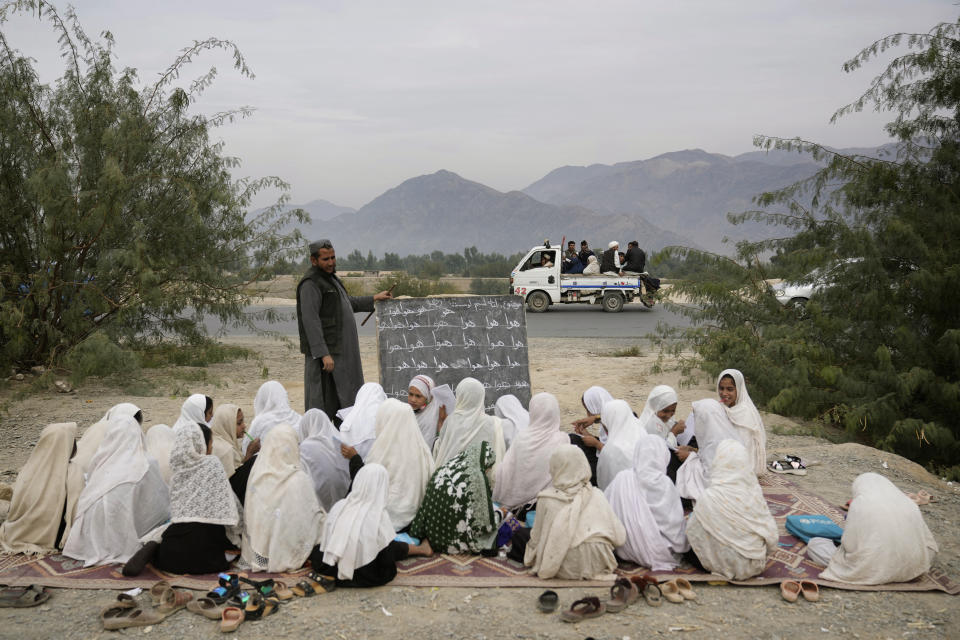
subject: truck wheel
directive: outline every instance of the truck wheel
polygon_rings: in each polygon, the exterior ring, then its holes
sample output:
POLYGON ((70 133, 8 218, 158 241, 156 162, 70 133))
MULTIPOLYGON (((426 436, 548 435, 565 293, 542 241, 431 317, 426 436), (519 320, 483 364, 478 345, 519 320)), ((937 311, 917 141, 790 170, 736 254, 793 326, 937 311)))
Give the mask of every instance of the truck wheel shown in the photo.
POLYGON ((609 293, 605 293, 602 300, 603 309, 607 312, 619 312, 622 310, 624 302, 623 296, 620 293, 613 292, 609 293))
POLYGON ((550 300, 546 293, 542 291, 534 291, 528 295, 526 302, 528 310, 535 313, 540 313, 544 312, 549 308, 550 300))

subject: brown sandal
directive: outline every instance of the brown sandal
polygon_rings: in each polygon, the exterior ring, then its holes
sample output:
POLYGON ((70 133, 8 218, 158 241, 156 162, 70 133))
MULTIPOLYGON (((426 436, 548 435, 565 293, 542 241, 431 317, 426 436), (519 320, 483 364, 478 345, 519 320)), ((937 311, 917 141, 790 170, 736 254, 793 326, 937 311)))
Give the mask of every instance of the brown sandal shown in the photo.
POLYGON ((156 608, 156 612, 165 618, 166 617, 186 607, 193 598, 193 594, 188 591, 182 590, 176 590, 169 586, 167 590, 162 593, 160 603, 156 608))
POLYGON ((672 603, 683 603, 684 597, 681 595, 679 587, 674 579, 660 584, 660 589, 662 596, 672 603))
POLYGON ((629 579, 623 578, 618 578, 610 589, 610 600, 605 603, 607 612, 612 613, 620 612, 628 606, 638 600, 640 595, 636 586, 629 579))
POLYGON ((202 597, 198 599, 189 601, 186 607, 188 611, 198 614, 210 619, 217 620, 222 619, 222 613, 225 606, 217 603, 212 598, 202 597))
POLYGON ((237 607, 231 606, 224 608, 221 617, 220 631, 224 633, 232 632, 236 631, 245 618, 245 615, 243 610, 237 607))
POLYGON ((163 580, 150 587, 149 592, 154 606, 158 606, 161 602, 162 597, 165 591, 172 588, 169 582, 165 580, 163 580))
POLYGON ((803 580, 799 582, 800 592, 807 601, 812 602, 817 602, 820 598, 819 588, 817 584, 808 580, 803 580))
POLYGON ((792 580, 783 580, 780 585, 781 595, 783 599, 789 602, 796 602, 801 592, 801 585, 799 582, 792 580))
POLYGON ((583 598, 574 602, 569 609, 561 613, 561 619, 565 622, 579 622, 585 619, 598 617, 604 614, 606 610, 605 605, 596 597, 592 596, 583 598))
POLYGON ((148 611, 138 608, 134 609, 114 607, 104 612, 101 617, 103 625, 105 630, 114 630, 139 626, 148 626, 156 624, 163 621, 164 617, 163 615, 154 610, 148 611))

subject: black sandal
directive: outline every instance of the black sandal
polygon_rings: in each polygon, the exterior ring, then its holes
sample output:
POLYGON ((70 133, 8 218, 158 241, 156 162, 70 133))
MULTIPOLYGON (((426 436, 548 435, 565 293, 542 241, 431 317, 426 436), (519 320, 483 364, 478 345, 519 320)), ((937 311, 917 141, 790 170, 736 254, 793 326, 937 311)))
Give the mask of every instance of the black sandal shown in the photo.
POLYGON ((253 587, 260 595, 265 596, 273 595, 275 583, 273 579, 268 579, 261 581, 250 580, 250 578, 241 576, 239 580, 253 587))
POLYGON ((239 578, 237 574, 230 574, 220 573, 218 577, 219 586, 207 593, 206 597, 214 601, 215 604, 222 605, 228 601, 235 598, 240 591, 239 578))
POLYGON ((540 595, 538 599, 538 609, 544 613, 550 613, 556 610, 558 606, 559 600, 558 594, 555 591, 547 590, 540 595))
POLYGON ((336 589, 336 580, 325 576, 321 576, 315 573, 312 573, 292 587, 292 591, 297 595, 301 597, 307 597, 330 592, 336 589))

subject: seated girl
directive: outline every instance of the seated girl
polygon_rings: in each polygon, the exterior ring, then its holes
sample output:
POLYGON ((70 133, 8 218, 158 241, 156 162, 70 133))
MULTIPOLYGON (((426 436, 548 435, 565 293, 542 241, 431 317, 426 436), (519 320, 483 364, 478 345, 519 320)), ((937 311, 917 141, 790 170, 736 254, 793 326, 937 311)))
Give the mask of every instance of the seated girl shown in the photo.
POLYGON ((144 437, 139 423, 131 416, 121 416, 112 420, 97 451, 91 461, 87 481, 78 499, 75 518, 64 546, 64 555, 81 561, 87 566, 126 562, 139 548, 139 539, 169 519, 169 492, 155 461, 147 455, 144 445, 144 437))
POLYGON ((318 409, 308 409, 300 422, 299 431, 302 436, 300 443, 300 457, 303 468, 311 478, 317 499, 322 509, 328 511, 338 501, 346 497, 350 487, 351 475, 348 461, 342 456, 337 431, 325 412, 318 409))
POLYGON ((625 543, 626 533, 601 491, 590 485, 590 467, 582 451, 572 444, 556 448, 550 459, 551 486, 540 493, 537 500, 537 513, 524 556, 524 564, 531 567, 540 578, 583 579, 610 579, 617 564, 613 549, 625 543))
POLYGON ((202 424, 207 425, 212 417, 213 413, 213 399, 202 394, 193 394, 187 398, 182 405, 180 414, 172 428, 175 429, 181 426, 193 424, 202 424))
POLYGON ((503 431, 505 447, 509 449, 518 434, 526 428, 530 419, 529 412, 523 406, 519 399, 512 394, 506 394, 501 396, 495 401, 494 414, 500 420, 503 431))
MULTIPOLYGON (((776 549, 779 536, 777 527, 752 468, 747 451, 738 440, 727 439, 719 442, 709 468, 709 485, 700 496, 687 523, 686 532, 690 546, 705 569, 728 579, 746 579, 762 573, 765 567, 767 555, 776 549)), ((698 429, 701 424, 698 416, 698 429)))
POLYGON ((62 547, 64 534, 69 531, 70 522, 67 518, 66 509, 72 494, 74 502, 83 488, 82 477, 68 473, 71 458, 76 448, 76 423, 56 423, 44 428, 28 460, 18 474, 6 519, 0 526, 0 553, 43 554, 62 547))
MULTIPOLYGON (((667 475, 670 479, 675 481, 677 469, 683 463, 677 452, 681 449, 676 436, 684 432, 686 425, 683 420, 675 421, 674 417, 677 409, 678 398, 676 392, 672 387, 665 385, 658 385, 651 390, 640 416, 640 421, 647 433, 655 435, 665 439, 670 455, 670 462, 667 467, 667 475)), ((682 447, 681 455, 697 447, 695 439, 691 440, 688 446, 682 447)))
POLYGON ((417 375, 410 382, 408 386, 408 402, 413 410, 420 430, 428 449, 432 451, 440 428, 446 416, 445 410, 441 402, 434 402, 433 390, 436 386, 432 378, 426 375, 417 375))
POLYGON ((694 450, 689 448, 678 450, 678 455, 683 459, 683 463, 676 472, 676 484, 682 497, 696 500, 709 483, 711 465, 720 443, 724 440, 731 439, 740 443, 739 435, 727 416, 723 406, 715 399, 703 399, 693 403, 693 418, 696 424, 698 448, 694 450))
POLYGON ((626 541, 616 548, 616 556, 654 570, 671 570, 679 565, 681 557, 690 547, 686 537, 684 513, 679 493, 665 472, 671 456, 665 440, 657 435, 645 434, 636 444, 633 459, 633 468, 620 472, 604 493, 614 512, 626 529, 626 541))
POLYGON ((595 486, 597 482, 596 471, 598 454, 602 449, 607 438, 607 434, 601 422, 601 412, 604 404, 613 400, 612 396, 604 387, 592 386, 583 393, 581 401, 586 413, 586 417, 573 421, 574 433, 569 435, 571 443, 579 447, 584 453, 591 468, 591 483, 595 486), (600 424, 597 437, 587 431, 593 424, 600 424))
POLYGON ((489 473, 495 462, 495 457, 492 446, 483 440, 469 446, 444 464, 438 467, 427 486, 423 501, 409 529, 410 534, 415 537, 429 540, 432 547, 445 553, 462 554, 478 553, 492 548, 499 524, 500 511, 496 514, 492 503, 489 473))
POLYGON ((346 445, 353 448, 365 459, 368 455, 376 437, 375 422, 378 408, 387 398, 383 388, 377 383, 372 382, 363 384, 356 395, 355 404, 351 407, 343 409, 337 412, 337 416, 343 421, 339 427, 341 441, 346 445))
POLYGON ((218 406, 213 415, 210 425, 213 438, 213 445, 212 454, 220 460, 228 478, 234 474, 239 467, 259 450, 259 441, 249 443, 245 454, 239 440, 244 437, 246 432, 245 418, 243 412, 238 405, 229 403, 218 406))
POLYGON ((105 433, 112 419, 122 416, 132 416, 142 427, 143 419, 143 413, 136 405, 129 403, 122 403, 111 407, 99 421, 87 428, 77 442, 77 450, 71 462, 71 473, 79 475, 81 481, 85 481, 84 476, 88 472, 90 462, 102 442, 105 433))
POLYGON ((550 457, 557 448, 569 444, 568 435, 560 430, 560 409, 556 397, 548 393, 537 393, 530 401, 529 425, 521 430, 496 470, 496 480, 493 495, 495 501, 517 514, 531 509, 539 493, 550 485, 550 457))
POLYGON ((761 417, 748 392, 743 375, 738 369, 727 369, 720 373, 717 382, 718 394, 729 419, 736 429, 740 440, 747 450, 754 473, 759 476, 766 472, 766 437, 765 430, 761 417))
POLYGON ((338 586, 373 587, 387 584, 397 575, 396 563, 412 555, 430 556, 433 552, 426 538, 417 546, 394 540, 395 534, 387 508, 390 481, 388 471, 379 464, 369 463, 357 473, 350 495, 335 504, 327 516, 320 544, 311 552, 310 559, 315 572, 327 576, 336 576, 338 586))
POLYGON ((279 424, 270 429, 263 441, 263 446, 253 466, 247 485, 244 512, 245 529, 241 547, 241 560, 256 571, 282 572, 298 569, 304 564, 313 548, 319 541, 326 513, 318 502, 312 481, 301 466, 299 444, 296 432, 291 425, 279 424))
POLYGON ((246 455, 252 442, 258 440, 262 443, 267 433, 280 424, 285 424, 295 429, 299 423, 301 416, 290 407, 287 391, 279 382, 272 380, 264 383, 260 386, 254 399, 254 417, 250 424, 249 437, 242 441, 241 447, 246 455))
POLYGON ((447 418, 434 447, 434 458, 438 467, 444 465, 469 447, 482 441, 490 444, 496 462, 502 459, 505 449, 501 424, 499 419, 484 413, 485 390, 481 382, 473 378, 466 377, 458 384, 455 391, 456 405, 453 414, 447 418))
POLYGON ((851 584, 876 585, 894 582, 909 582, 929 571, 938 547, 917 505, 886 478, 876 473, 864 473, 855 479, 852 486, 853 494, 839 548, 835 551, 826 569, 819 576, 824 579, 851 584))
POLYGON ((590 255, 587 260, 588 260, 587 265, 584 267, 583 272, 584 275, 596 275, 600 274, 600 263, 595 255, 590 255))
POLYGON ((597 469, 597 486, 603 491, 612 482, 615 476, 623 470, 631 468, 634 450, 637 442, 646 433, 626 401, 620 400, 614 400, 604 405, 601 413, 603 425, 608 434, 607 440, 598 456, 597 469))
POLYGON ((170 492, 171 524, 164 530, 161 541, 155 552, 153 563, 158 569, 179 574, 203 574, 224 571, 230 566, 224 551, 237 548, 240 539, 238 526, 240 518, 235 497, 221 463, 212 453, 212 431, 203 424, 188 425, 177 428, 170 458, 172 473, 170 492), (235 543, 228 538, 228 530, 232 533, 235 543))

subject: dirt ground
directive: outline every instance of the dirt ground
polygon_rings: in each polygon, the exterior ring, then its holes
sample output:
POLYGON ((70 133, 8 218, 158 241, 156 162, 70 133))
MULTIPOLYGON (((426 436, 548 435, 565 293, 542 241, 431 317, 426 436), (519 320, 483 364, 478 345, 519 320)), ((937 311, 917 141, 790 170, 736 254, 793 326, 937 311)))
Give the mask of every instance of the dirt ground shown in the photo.
MULTIPOLYGON (((575 625, 561 623, 557 614, 539 614, 535 608, 537 589, 385 587, 368 590, 342 589, 328 595, 295 601, 264 621, 242 625, 238 637, 409 638, 429 639, 558 638, 641 638, 651 636, 703 638, 799 638, 844 636, 858 638, 960 638, 960 600, 941 593, 853 592, 823 589, 820 603, 782 601, 777 587, 696 586, 698 600, 678 605, 665 602, 659 609, 642 604, 575 625)), ((157 395, 131 396, 103 384, 87 384, 69 394, 43 392, 14 403, 0 421, 5 444, 0 460, 0 482, 12 484, 43 426, 55 421, 76 421, 83 429, 98 420, 111 405, 128 400, 143 408, 146 424, 175 421, 186 391, 209 394, 218 402, 236 402, 252 417, 252 400, 263 379, 261 367, 288 389, 293 408, 303 407, 302 356, 291 346, 267 338, 233 338, 224 341, 255 349, 262 359, 212 365, 201 375, 189 368, 151 372, 148 379, 157 395)), ((954 579, 960 578, 960 541, 955 530, 960 518, 960 498, 955 489, 906 459, 857 444, 838 445, 804 434, 810 430, 786 418, 765 413, 769 456, 793 452, 814 463, 807 476, 793 478, 799 486, 841 505, 849 498, 850 484, 858 474, 868 471, 880 472, 906 491, 928 490, 939 500, 921 509, 940 547, 938 561, 954 579)), ((530 348, 532 391, 549 391, 558 397, 566 424, 583 414, 579 398, 584 388, 600 383, 639 411, 649 390, 658 383, 678 385, 678 373, 650 374, 656 354, 609 358, 609 354, 635 343, 627 340, 531 339, 530 348)), ((115 597, 114 591, 54 589, 50 601, 34 609, 0 609, 0 638, 44 637, 87 638, 112 635, 175 638, 219 635, 216 623, 182 611, 154 628, 103 632, 98 619, 99 609, 115 597)), ((703 377, 696 387, 680 389, 679 415, 686 416, 693 400, 713 395, 712 383, 703 377)), ((360 339, 366 379, 377 379, 375 339, 360 339)), ((602 589, 560 589, 561 607, 587 594, 603 596, 602 589)), ((0 500, 0 518, 10 504, 0 500)), ((0 393, 9 398, 15 386, 0 393)))

